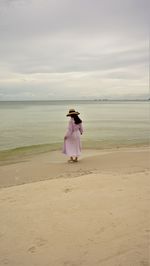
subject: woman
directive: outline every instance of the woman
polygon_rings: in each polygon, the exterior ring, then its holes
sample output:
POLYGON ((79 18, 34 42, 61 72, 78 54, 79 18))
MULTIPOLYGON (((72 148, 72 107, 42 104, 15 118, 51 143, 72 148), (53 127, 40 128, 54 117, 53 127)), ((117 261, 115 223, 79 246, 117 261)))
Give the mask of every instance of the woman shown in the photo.
POLYGON ((64 138, 64 144, 63 153, 69 156, 70 158, 71 159, 67 162, 77 162, 79 157, 81 153, 81 148, 80 135, 83 133, 82 120, 77 116, 81 113, 76 112, 74 109, 70 109, 68 114, 66 115, 71 118, 70 119, 67 132, 64 138))

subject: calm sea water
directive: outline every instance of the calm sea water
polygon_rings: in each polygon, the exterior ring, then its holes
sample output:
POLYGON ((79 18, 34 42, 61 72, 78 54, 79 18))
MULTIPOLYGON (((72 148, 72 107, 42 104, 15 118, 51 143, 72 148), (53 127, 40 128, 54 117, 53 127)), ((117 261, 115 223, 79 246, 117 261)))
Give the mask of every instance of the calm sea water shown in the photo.
POLYGON ((41 144, 54 144, 62 143, 65 132, 67 128, 68 120, 66 116, 68 109, 73 108, 80 112, 80 116, 83 121, 84 130, 84 134, 82 137, 82 141, 87 145, 103 147, 111 145, 118 146, 116 145, 148 144, 150 133, 150 103, 145 101, 141 102, 117 102, 85 101, 43 101, 35 102, 29 101, 31 102, 0 102, 0 150, 7 150, 19 147, 29 146, 41 144))

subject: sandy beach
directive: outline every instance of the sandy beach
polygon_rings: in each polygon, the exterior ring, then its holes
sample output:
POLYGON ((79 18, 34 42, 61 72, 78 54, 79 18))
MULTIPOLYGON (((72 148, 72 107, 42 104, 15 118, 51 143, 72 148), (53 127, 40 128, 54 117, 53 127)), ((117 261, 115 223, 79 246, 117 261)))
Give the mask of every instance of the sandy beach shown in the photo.
POLYGON ((78 163, 67 163, 67 159, 60 151, 49 152, 24 159, 22 162, 0 166, 0 266, 8 265, 13 266, 104 266, 150 266, 150 213, 149 209, 150 203, 150 151, 147 147, 135 148, 137 147, 108 150, 84 150, 82 157, 78 163))

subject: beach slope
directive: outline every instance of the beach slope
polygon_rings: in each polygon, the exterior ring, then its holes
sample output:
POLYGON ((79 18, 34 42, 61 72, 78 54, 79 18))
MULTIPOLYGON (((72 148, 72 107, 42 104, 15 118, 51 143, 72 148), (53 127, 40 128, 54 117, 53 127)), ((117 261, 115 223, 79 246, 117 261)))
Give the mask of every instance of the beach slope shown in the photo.
POLYGON ((11 266, 82 266, 148 266, 150 262, 150 251, 149 247, 150 241, 150 214, 149 210, 150 202, 150 183, 149 154, 148 148, 135 148, 107 151, 85 151, 79 163, 68 164, 63 156, 58 152, 42 154, 19 163, 1 166, 0 171, 1 178, 0 201, 0 266, 6 265, 11 266))

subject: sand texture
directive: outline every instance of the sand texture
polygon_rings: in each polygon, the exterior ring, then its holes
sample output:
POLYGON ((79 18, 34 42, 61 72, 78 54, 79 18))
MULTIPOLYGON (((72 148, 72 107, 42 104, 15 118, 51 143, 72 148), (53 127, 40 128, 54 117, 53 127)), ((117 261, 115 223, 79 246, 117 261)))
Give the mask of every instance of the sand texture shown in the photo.
POLYGON ((67 163, 65 158, 60 152, 54 152, 38 155, 23 162, 1 166, 0 173, 0 266, 115 266, 150 266, 150 260, 150 163, 150 153, 148 148, 132 148, 134 149, 109 150, 98 151, 90 150, 84 151, 83 155, 79 163, 67 163))

